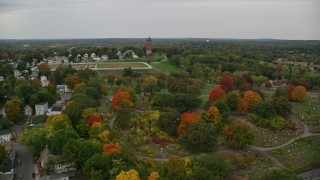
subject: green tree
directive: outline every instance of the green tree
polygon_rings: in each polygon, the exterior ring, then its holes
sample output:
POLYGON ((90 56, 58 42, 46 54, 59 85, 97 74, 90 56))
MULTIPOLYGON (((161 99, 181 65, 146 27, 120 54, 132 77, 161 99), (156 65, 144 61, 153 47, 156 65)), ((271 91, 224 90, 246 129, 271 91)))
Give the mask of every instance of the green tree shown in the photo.
POLYGON ((236 93, 230 92, 232 93, 229 93, 226 95, 225 102, 227 104, 231 111, 236 111, 238 106, 238 101, 239 97, 236 93))
POLYGON ((191 166, 194 167, 190 179, 226 179, 226 176, 231 169, 231 163, 226 157, 218 155, 210 155, 204 154, 202 155, 201 155, 191 159, 191 166))
POLYGON ((47 131, 43 128, 31 128, 33 129, 25 130, 23 133, 20 140, 21 142, 29 147, 35 156, 39 157, 40 156, 40 152, 45 148, 49 141, 47 137, 47 131))
POLYGON ((88 180, 94 180, 98 177, 99 179, 102 178, 101 180, 110 178, 109 170, 113 169, 112 168, 112 161, 111 156, 104 155, 100 154, 94 154, 93 156, 88 159, 85 163, 83 170, 83 171, 85 175, 88 180))
POLYGON ((283 96, 281 97, 273 97, 271 101, 271 103, 275 111, 278 115, 286 115, 291 113, 292 105, 288 98, 289 97, 283 96))
POLYGON ((263 118, 270 118, 275 116, 276 114, 275 109, 274 111, 274 106, 272 106, 272 104, 268 102, 259 102, 261 103, 254 104, 251 108, 251 112, 252 112, 257 115, 263 118))
POLYGON ((217 134, 214 126, 210 123, 198 122, 196 122, 190 126, 187 130, 185 135, 181 138, 181 142, 186 148, 192 152, 208 152, 212 151, 215 147, 216 143, 216 138, 217 134))
POLYGON ((79 137, 79 135, 74 131, 76 130, 70 129, 60 129, 62 130, 55 131, 53 135, 50 140, 52 149, 55 153, 56 154, 61 154, 62 152, 63 146, 69 141, 67 140, 74 139, 78 139, 79 137))
POLYGON ((174 97, 170 92, 166 91, 162 91, 157 93, 156 94, 154 98, 154 100, 152 104, 155 107, 157 107, 161 109, 171 107, 175 106, 174 105, 172 102, 172 100, 174 97))
POLYGON ((254 135, 251 127, 248 125, 244 123, 236 121, 233 121, 231 125, 227 126, 223 129, 223 132, 225 136, 225 140, 227 143, 229 145, 235 148, 241 148, 245 147, 253 142, 254 135))
POLYGON ((158 127, 163 131, 173 136, 177 136, 177 129, 180 123, 181 114, 176 110, 174 109, 166 109, 160 113, 160 116, 158 121, 157 122, 158 127))
POLYGON ((76 162, 81 164, 82 165, 91 157, 95 154, 98 153, 100 154, 102 150, 102 145, 99 141, 95 140, 87 140, 75 139, 71 139, 64 145, 63 150, 62 149, 64 159, 68 160, 69 161, 76 161, 76 162))
POLYGON ((6 149, 4 148, 6 147, 0 144, 0 165, 5 162, 9 159, 7 153, 6 149))

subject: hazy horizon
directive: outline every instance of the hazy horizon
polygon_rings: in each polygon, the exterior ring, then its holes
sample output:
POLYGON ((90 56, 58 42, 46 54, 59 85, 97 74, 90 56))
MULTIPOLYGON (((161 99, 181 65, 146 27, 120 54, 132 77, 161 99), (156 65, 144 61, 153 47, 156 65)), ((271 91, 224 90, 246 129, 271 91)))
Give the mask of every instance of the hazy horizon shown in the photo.
POLYGON ((10 0, 0 0, 0 39, 14 39, 18 40, 31 39, 97 39, 120 38, 145 38, 149 37, 162 39, 181 38, 235 39, 264 39, 287 40, 320 40, 320 0, 200 0, 196 1, 188 0, 164 0, 160 1, 150 0, 59 0, 52 1, 48 0, 10 0))

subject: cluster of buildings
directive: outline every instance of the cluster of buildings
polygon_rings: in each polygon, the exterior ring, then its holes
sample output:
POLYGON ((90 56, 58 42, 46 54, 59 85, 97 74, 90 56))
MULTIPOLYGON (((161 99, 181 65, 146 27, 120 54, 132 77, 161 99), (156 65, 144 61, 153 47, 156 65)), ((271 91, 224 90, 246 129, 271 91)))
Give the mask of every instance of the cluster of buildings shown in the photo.
POLYGON ((9 179, 13 179, 14 177, 14 167, 15 155, 15 151, 13 147, 13 142, 11 141, 12 137, 12 135, 10 131, 8 130, 0 130, 0 145, 4 147, 7 154, 8 159, 0 165, 0 179, 2 180, 9 179))

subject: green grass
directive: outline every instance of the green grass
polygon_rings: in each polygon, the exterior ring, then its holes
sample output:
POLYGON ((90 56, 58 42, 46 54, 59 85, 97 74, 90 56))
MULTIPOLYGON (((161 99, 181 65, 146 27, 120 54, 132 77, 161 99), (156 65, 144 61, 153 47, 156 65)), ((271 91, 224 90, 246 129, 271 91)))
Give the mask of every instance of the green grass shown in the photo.
POLYGON ((230 159, 235 170, 234 173, 237 177, 242 176, 240 177, 245 177, 249 176, 250 177, 260 174, 270 168, 275 167, 275 166, 272 161, 267 158, 260 153, 256 151, 245 150, 243 151, 239 151, 235 153, 227 153, 227 154, 230 159))
POLYGON ((280 130, 278 131, 274 131, 267 129, 259 127, 255 127, 257 128, 254 128, 254 139, 253 144, 254 146, 265 147, 272 147, 280 145, 285 143, 291 139, 300 135, 301 135, 301 131, 299 134, 297 131, 293 131, 289 129, 280 130))
POLYGON ((295 103, 292 103, 293 106, 292 111, 294 115, 307 124, 310 129, 310 131, 314 133, 319 132, 320 132, 320 97, 319 93, 314 92, 312 93, 308 93, 308 99, 304 101, 295 103))
POLYGON ((31 123, 36 124, 41 123, 45 123, 47 118, 46 117, 45 115, 40 115, 36 116, 32 116, 31 121, 31 123))
POLYGON ((131 62, 133 63, 127 62, 109 62, 107 63, 101 63, 97 64, 97 68, 126 68, 130 67, 133 68, 148 67, 143 63, 135 63, 131 62))
POLYGON ((270 152, 273 156, 279 160, 287 167, 294 170, 295 171, 300 172, 309 169, 313 166, 316 166, 320 164, 320 147, 319 149, 320 141, 320 136, 311 136, 313 137, 302 138, 291 144, 282 148, 275 150, 274 150, 270 152))
POLYGON ((169 63, 169 61, 164 61, 166 62, 159 63, 155 63, 151 62, 150 65, 155 69, 161 71, 166 74, 181 72, 185 71, 183 69, 169 63))

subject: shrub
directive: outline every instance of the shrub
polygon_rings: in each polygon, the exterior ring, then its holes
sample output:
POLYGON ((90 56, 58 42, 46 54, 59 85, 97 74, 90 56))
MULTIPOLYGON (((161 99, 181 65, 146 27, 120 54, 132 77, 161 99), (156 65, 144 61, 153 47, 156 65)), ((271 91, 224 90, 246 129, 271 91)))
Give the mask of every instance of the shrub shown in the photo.
POLYGON ((228 145, 235 148, 241 148, 246 147, 246 146, 251 144, 253 140, 254 136, 252 129, 250 126, 244 123, 238 121, 234 121, 231 125, 227 126, 223 129, 223 134, 224 132, 225 139, 228 145))

